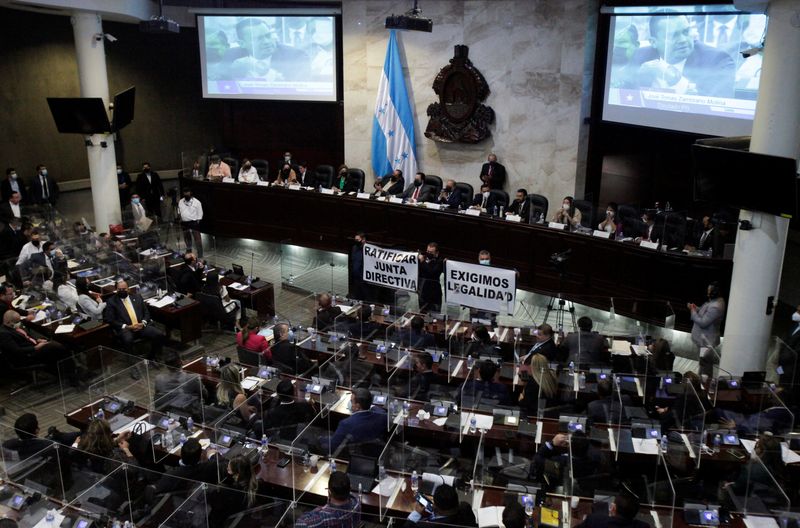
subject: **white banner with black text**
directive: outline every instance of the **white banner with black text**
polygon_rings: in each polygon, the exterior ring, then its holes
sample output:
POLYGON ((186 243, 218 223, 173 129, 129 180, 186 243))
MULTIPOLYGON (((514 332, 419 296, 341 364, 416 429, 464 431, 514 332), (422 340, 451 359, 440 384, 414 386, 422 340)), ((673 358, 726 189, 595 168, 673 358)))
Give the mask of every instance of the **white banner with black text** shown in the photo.
POLYGON ((445 294, 447 304, 464 306, 480 310, 505 314, 513 314, 515 305, 516 279, 516 271, 488 266, 454 261, 447 259, 445 270, 445 294))
POLYGON ((387 287, 411 291, 416 291, 418 282, 418 253, 383 248, 366 243, 363 248, 363 277, 364 281, 387 287))

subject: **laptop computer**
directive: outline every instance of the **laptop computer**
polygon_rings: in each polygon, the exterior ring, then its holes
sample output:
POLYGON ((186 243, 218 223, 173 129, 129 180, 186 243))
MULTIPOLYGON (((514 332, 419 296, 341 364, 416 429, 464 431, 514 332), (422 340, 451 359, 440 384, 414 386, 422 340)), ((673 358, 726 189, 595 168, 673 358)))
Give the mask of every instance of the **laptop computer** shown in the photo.
POLYGON ((241 281, 245 277, 243 267, 237 264, 232 264, 232 271, 226 275, 226 277, 237 282, 241 281))
POLYGON ((743 373, 741 382, 743 387, 750 389, 760 388, 765 381, 766 377, 766 371, 749 371, 743 373))
POLYGON ((350 480, 352 491, 358 491, 360 483, 362 492, 368 493, 371 492, 373 486, 377 475, 377 459, 357 454, 351 454, 347 470, 347 473, 350 480))
POLYGON ((719 507, 712 505, 696 504, 686 503, 684 506, 684 516, 686 523, 690 525, 711 526, 719 526, 720 522, 719 513, 719 507))

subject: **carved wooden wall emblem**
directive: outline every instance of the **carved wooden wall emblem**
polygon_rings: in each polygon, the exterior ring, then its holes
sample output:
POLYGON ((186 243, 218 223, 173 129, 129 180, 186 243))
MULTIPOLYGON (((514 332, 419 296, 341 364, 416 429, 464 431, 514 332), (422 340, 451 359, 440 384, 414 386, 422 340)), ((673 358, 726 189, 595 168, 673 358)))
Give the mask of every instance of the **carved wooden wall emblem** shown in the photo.
POLYGON ((426 112, 430 118, 425 132, 425 136, 436 141, 447 142, 477 143, 489 137, 491 133, 489 126, 494 120, 494 109, 482 104, 491 92, 484 77, 473 65, 468 57, 469 48, 464 45, 456 45, 453 57, 445 67, 441 69, 433 83, 433 89, 439 98, 439 102, 430 104, 426 112))

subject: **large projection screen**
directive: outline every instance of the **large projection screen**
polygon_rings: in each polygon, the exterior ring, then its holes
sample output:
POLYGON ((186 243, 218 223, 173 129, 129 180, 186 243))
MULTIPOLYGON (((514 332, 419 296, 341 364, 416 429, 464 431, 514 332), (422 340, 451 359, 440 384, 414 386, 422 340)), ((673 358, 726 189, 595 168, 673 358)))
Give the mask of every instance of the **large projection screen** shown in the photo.
POLYGON ((602 118, 607 121, 718 136, 737 136, 751 134, 760 77, 762 54, 757 53, 745 58, 741 52, 761 45, 766 30, 767 16, 724 10, 733 6, 686 6, 673 8, 617 8, 611 19, 602 118), (705 9, 721 10, 711 12, 705 9))
POLYGON ((299 101, 324 101, 333 102, 337 100, 337 80, 336 17, 328 15, 313 16, 305 15, 238 15, 197 15, 203 96, 207 98, 288 100, 299 101))

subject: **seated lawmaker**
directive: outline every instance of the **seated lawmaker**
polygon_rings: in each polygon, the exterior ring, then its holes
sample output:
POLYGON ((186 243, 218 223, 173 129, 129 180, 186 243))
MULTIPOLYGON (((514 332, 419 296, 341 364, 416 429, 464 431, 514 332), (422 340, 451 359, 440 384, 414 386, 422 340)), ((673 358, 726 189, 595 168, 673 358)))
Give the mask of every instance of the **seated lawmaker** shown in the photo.
POLYGON ((332 298, 330 294, 326 293, 322 293, 318 297, 317 303, 318 305, 314 319, 312 322, 312 327, 320 331, 326 331, 332 328, 337 317, 342 314, 341 308, 332 305, 332 298))
POLYGON ((203 285, 203 281, 204 261, 198 259, 194 253, 190 252, 186 252, 184 256, 184 263, 177 269, 175 282, 177 291, 191 297, 202 289, 203 285))
POLYGON ((106 303, 102 299, 100 293, 89 290, 89 281, 84 277, 78 277, 76 280, 76 288, 78 296, 77 306, 80 312, 88 316, 94 321, 102 321, 103 317, 103 313, 106 307, 106 303))
POLYGON ((238 179, 240 183, 256 183, 260 181, 260 178, 256 169, 252 165, 251 161, 249 159, 245 158, 242 163, 242 167, 241 167, 239 172, 238 179))
POLYGON ((505 214, 508 215, 517 215, 521 217, 521 221, 528 222, 530 208, 530 204, 528 200, 528 194, 526 189, 521 188, 517 190, 515 198, 509 206, 509 207, 505 214))
POLYGON ((388 181, 384 185, 386 193, 391 196, 397 196, 402 194, 404 190, 404 179, 402 170, 398 169, 395 169, 390 176, 388 181))
POLYGON ((431 385, 440 381, 439 376, 433 372, 433 359, 430 353, 426 353, 416 354, 414 360, 414 375, 410 378, 407 387, 405 383, 400 383, 395 392, 396 395, 419 401, 427 401, 431 385))
POLYGON ((263 433, 274 439, 293 440, 297 435, 297 425, 303 426, 312 420, 316 413, 311 403, 296 398, 294 384, 288 379, 282 379, 276 388, 277 402, 273 400, 273 405, 264 412, 261 427, 263 433))
POLYGON ((334 191, 344 193, 355 192, 359 192, 359 183, 357 179, 350 174, 347 165, 343 164, 338 169, 337 174, 334 180, 334 191))
POLYGON ((4 314, 9 310, 14 311, 20 315, 23 320, 32 321, 36 315, 32 313, 28 314, 23 308, 13 308, 13 301, 17 298, 14 286, 9 283, 4 283, 0 285, 0 314, 4 314))
POLYGON ((460 502, 458 494, 455 488, 446 484, 441 484, 434 490, 433 501, 433 513, 427 512, 419 502, 415 500, 414 509, 409 515, 403 528, 413 528, 417 526, 429 528, 464 527, 474 527, 478 526, 472 507, 466 502, 460 502))
POLYGON ((405 346, 416 349, 423 350, 427 348, 435 346, 435 337, 426 331, 423 317, 416 315, 410 320, 410 329, 401 331, 401 343, 405 346))
POLYGON ((474 209, 479 209, 484 212, 492 212, 496 204, 496 199, 495 195, 491 194, 489 184, 483 184, 480 188, 480 192, 474 196, 471 208, 474 209))
POLYGON ((476 377, 466 382, 464 386, 463 393, 474 397, 480 393, 481 400, 493 400, 500 404, 505 404, 509 398, 509 394, 506 385, 497 381, 496 379, 498 372, 497 364, 493 361, 486 360, 481 362, 476 373, 476 377))
POLYGON ((535 332, 536 342, 526 355, 520 358, 520 363, 524 365, 526 363, 526 359, 535 354, 541 354, 549 361, 556 361, 558 354, 558 349, 554 341, 554 330, 549 324, 545 323, 538 327, 535 332))
POLYGON ((239 323, 239 310, 237 301, 233 301, 228 297, 227 290, 224 286, 219 283, 219 274, 215 271, 208 274, 201 290, 195 294, 195 298, 202 303, 204 320, 215 323, 219 322, 223 330, 235 331, 238 327, 239 323))
POLYGON ((422 172, 417 172, 412 182, 404 191, 400 197, 405 201, 412 203, 430 202, 434 200, 434 189, 432 186, 425 184, 425 174, 422 172))
POLYGON ((378 198, 385 198, 389 195, 384 188, 383 180, 379 179, 376 179, 373 184, 374 191, 371 193, 371 197, 378 198))
POLYGON ((52 446, 53 442, 68 446, 72 446, 80 434, 79 432, 65 433, 58 431, 55 427, 51 427, 47 439, 39 438, 40 431, 38 419, 36 415, 32 413, 24 413, 18 417, 14 423, 14 431, 18 438, 10 438, 4 441, 2 445, 4 449, 16 452, 21 460, 25 460, 47 448, 52 446))
POLYGON ((605 217, 598 225, 597 229, 605 232, 614 234, 615 237, 622 232, 622 225, 618 218, 618 205, 614 202, 609 202, 606 209, 605 217))
POLYGON ((220 155, 215 154, 210 157, 210 162, 207 174, 207 178, 211 181, 218 182, 223 180, 223 178, 231 178, 231 170, 228 164, 221 160, 220 155))
POLYGON ((264 336, 259 334, 260 322, 257 317, 250 317, 242 330, 237 333, 236 340, 237 346, 247 349, 247 350, 261 354, 265 363, 272 362, 272 353, 269 344, 264 336))
POLYGON ((273 362, 281 369, 288 369, 288 373, 293 374, 298 374, 303 373, 310 369, 313 364, 301 349, 296 347, 294 341, 294 333, 291 329, 288 324, 282 323, 274 326, 274 342, 271 348, 273 362))
POLYGON ((159 494, 172 491, 185 490, 195 485, 196 481, 212 484, 217 484, 224 475, 220 475, 220 470, 224 468, 224 463, 221 463, 222 457, 212 454, 207 458, 198 438, 190 437, 181 445, 179 466, 169 467, 166 473, 161 476, 154 486, 154 493, 159 494))
POLYGON ((456 187, 456 182, 452 179, 448 179, 445 184, 444 188, 441 192, 438 198, 438 203, 445 205, 451 209, 457 209, 461 208, 462 198, 461 190, 456 187))
POLYGON ((74 387, 80 383, 71 352, 60 343, 41 338, 37 339, 32 337, 23 329, 20 314, 13 310, 9 310, 4 313, 0 330, 0 349, 6 362, 14 367, 25 367, 30 365, 41 364, 52 374, 57 377, 65 377, 74 387))
POLYGON ((148 308, 141 296, 137 293, 129 293, 127 281, 121 280, 116 283, 116 293, 108 298, 103 315, 104 322, 110 325, 116 337, 121 341, 124 351, 128 354, 132 355, 134 351, 133 346, 136 339, 149 341, 151 346, 147 359, 153 360, 162 356, 162 349, 166 338, 165 334, 153 324, 148 308))
POLYGON ((655 221, 656 213, 651 210, 643 212, 641 219, 644 225, 641 235, 635 238, 635 242, 647 241, 656 243, 660 241, 660 234, 655 228, 655 221))
POLYGON ((621 416, 622 410, 621 406, 630 405, 631 403, 629 395, 625 394, 619 397, 614 393, 612 381, 608 379, 597 381, 597 389, 598 399, 588 403, 587 408, 587 414, 592 423, 619 424, 621 416))
POLYGON ((292 167, 289 163, 284 163, 279 171, 276 179, 274 183, 276 185, 281 185, 285 186, 292 185, 296 185, 300 183, 296 173, 292 167))
POLYGON ((294 528, 312 528, 357 527, 361 526, 361 504, 359 499, 351 494, 351 484, 348 475, 340 471, 331 472, 327 485, 328 495, 328 501, 325 505, 317 507, 299 517, 294 524, 294 528))
POLYGON ((627 493, 622 493, 617 496, 608 508, 608 512, 602 511, 592 513, 587 516, 582 523, 578 524, 575 528, 649 528, 649 524, 636 519, 640 507, 638 499, 627 493))
POLYGON ((557 223, 566 224, 569 231, 573 231, 576 228, 581 225, 582 217, 581 211, 574 206, 574 198, 571 196, 566 196, 562 202, 562 207, 557 209, 552 220, 557 223))
POLYGON ((297 171, 297 177, 298 183, 305 187, 318 188, 316 171, 309 170, 308 162, 304 161, 301 161, 298 166, 297 171))
POLYGON ((608 344, 605 338, 598 333, 592 331, 593 322, 588 316, 582 316, 577 321, 579 332, 573 332, 569 333, 558 347, 562 357, 567 356, 566 363, 573 362, 577 365, 585 364, 594 365, 605 364, 609 362, 608 348, 608 344))
POLYGON ((479 325, 473 330, 472 339, 467 346, 465 354, 474 358, 485 356, 490 356, 497 355, 497 348, 495 342, 493 341, 488 329, 483 325, 479 325))
POLYGON ((353 391, 351 398, 351 416, 341 421, 332 436, 323 436, 320 440, 320 447, 324 453, 334 453, 347 438, 349 444, 357 444, 382 439, 385 435, 387 420, 386 412, 382 407, 372 407, 373 396, 367 388, 358 388, 353 391))

